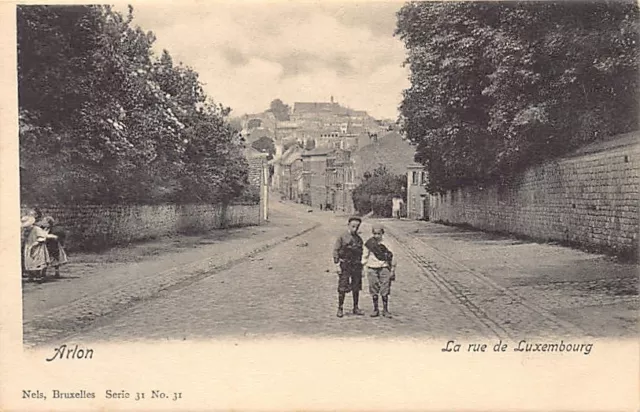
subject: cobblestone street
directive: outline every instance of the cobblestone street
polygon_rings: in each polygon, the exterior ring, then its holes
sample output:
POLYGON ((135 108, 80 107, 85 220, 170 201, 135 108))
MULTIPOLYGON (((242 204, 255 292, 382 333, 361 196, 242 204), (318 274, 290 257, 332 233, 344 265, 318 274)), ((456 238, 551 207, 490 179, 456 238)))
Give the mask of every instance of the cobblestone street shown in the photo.
MULTIPOLYGON (((387 229, 387 239, 399 260, 397 280, 393 285, 389 308, 395 316, 391 319, 351 315, 336 319, 337 281, 331 261, 331 246, 336 235, 345 229, 346 217, 327 212, 308 212, 304 206, 276 203, 272 220, 267 226, 233 230, 228 238, 208 244, 202 239, 189 249, 166 251, 160 256, 144 261, 105 267, 101 275, 25 288, 25 343, 32 345, 68 338, 78 341, 189 340, 222 337, 267 337, 466 338, 474 336, 509 338, 560 336, 635 337, 638 311, 637 265, 616 263, 609 258, 554 245, 525 242, 505 237, 424 222, 379 220, 387 229)), ((372 310, 366 282, 360 305, 368 313, 372 310)), ((360 232, 365 241, 369 235, 371 220, 365 219, 360 232)), ((350 308, 352 297, 348 295, 344 308, 350 308)))

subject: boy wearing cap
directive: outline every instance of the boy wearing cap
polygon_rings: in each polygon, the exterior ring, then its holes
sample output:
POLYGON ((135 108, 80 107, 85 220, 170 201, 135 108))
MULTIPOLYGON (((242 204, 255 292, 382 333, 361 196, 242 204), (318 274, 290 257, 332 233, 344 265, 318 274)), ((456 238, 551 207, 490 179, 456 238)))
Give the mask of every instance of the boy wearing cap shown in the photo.
POLYGON ((363 239, 357 234, 361 223, 361 218, 357 217, 351 217, 348 221, 348 231, 340 236, 339 236, 334 245, 333 252, 333 259, 338 277, 338 289, 339 299, 337 317, 343 317, 343 306, 346 293, 353 292, 353 314, 358 315, 365 314, 358 308, 359 293, 362 288, 362 266, 361 259, 363 251, 363 239))
POLYGON ((368 278, 370 295, 372 295, 374 310, 370 317, 377 317, 380 315, 378 305, 378 295, 382 296, 383 306, 383 316, 389 318, 393 317, 388 310, 388 297, 390 293, 391 283, 395 278, 395 273, 396 263, 393 257, 393 254, 382 242, 384 230, 380 225, 374 225, 372 231, 373 236, 365 242, 362 258, 362 263, 366 268, 368 278))

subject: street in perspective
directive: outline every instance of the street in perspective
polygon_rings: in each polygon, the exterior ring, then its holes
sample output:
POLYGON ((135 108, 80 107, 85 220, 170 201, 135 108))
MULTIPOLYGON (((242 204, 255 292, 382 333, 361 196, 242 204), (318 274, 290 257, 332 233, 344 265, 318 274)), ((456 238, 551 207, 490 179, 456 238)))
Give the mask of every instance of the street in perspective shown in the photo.
POLYGON ((596 255, 557 245, 523 241, 515 238, 420 221, 365 218, 362 228, 363 237, 377 223, 385 228, 389 246, 398 255, 397 277, 389 300, 390 319, 369 317, 373 309, 366 282, 359 302, 366 316, 351 315, 351 301, 347 299, 344 319, 335 317, 337 277, 330 253, 337 234, 346 231, 348 215, 308 210, 306 206, 274 201, 269 224, 194 236, 174 237, 136 244, 129 250, 119 247, 100 254, 80 254, 61 279, 41 284, 24 284, 24 337, 26 345, 47 344, 73 337, 73 342, 206 339, 230 337, 350 337, 395 338, 498 337, 505 338, 558 336, 633 337, 637 332, 638 297, 636 264, 618 263, 608 256, 596 255))
POLYGON ((639 314, 638 259, 640 140, 638 117, 639 10, 635 1, 612 2, 419 2, 352 5, 187 3, 171 12, 149 3, 133 7, 21 5, 17 7, 21 232, 22 290, 24 347, 69 343, 285 338, 437 339, 441 341, 481 338, 510 341, 563 338, 569 342, 637 338, 639 314))

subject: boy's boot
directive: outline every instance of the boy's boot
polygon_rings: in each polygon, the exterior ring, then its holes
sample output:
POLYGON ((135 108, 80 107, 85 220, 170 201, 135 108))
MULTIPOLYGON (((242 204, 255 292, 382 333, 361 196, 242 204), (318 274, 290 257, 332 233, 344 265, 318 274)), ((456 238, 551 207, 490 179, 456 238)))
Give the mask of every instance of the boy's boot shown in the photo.
POLYGON ((359 291, 355 290, 353 292, 352 290, 353 296, 353 314, 356 315, 364 315, 364 313, 363 311, 359 309, 358 305, 359 301, 359 291))
POLYGON ((378 299, 378 295, 373 295, 373 305, 374 309, 372 314, 369 316, 373 317, 377 317, 379 316, 378 299))
POLYGON ((339 304, 337 314, 336 316, 340 318, 344 317, 343 316, 343 306, 345 298, 345 293, 343 292, 339 292, 339 304))
POLYGON ((392 316, 388 310, 388 296, 382 296, 383 304, 383 316, 388 318, 392 318, 392 316))

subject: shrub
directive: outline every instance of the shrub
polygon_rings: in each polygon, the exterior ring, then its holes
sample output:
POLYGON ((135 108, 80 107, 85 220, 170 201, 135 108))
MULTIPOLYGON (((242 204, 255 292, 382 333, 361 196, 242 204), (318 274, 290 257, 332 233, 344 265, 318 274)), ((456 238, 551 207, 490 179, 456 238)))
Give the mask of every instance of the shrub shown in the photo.
POLYGON ((392 197, 399 196, 404 199, 406 191, 406 180, 404 176, 400 175, 392 175, 383 165, 375 170, 372 174, 366 174, 363 182, 354 189, 352 196, 354 207, 359 214, 366 214, 370 212, 379 217, 390 217, 392 214, 392 197))

